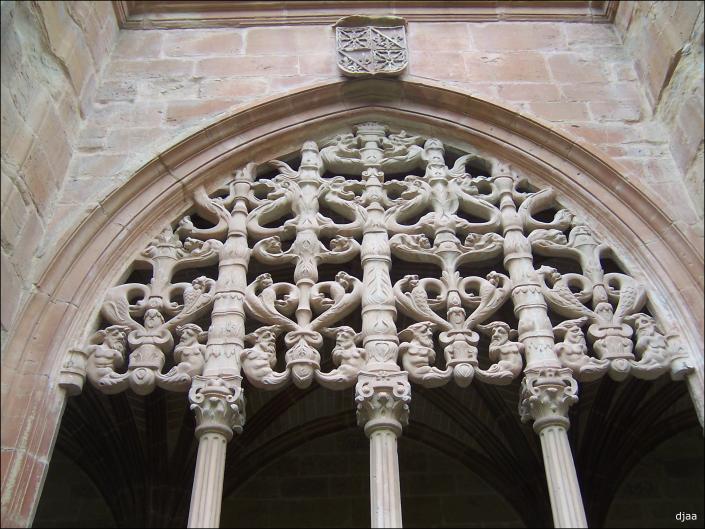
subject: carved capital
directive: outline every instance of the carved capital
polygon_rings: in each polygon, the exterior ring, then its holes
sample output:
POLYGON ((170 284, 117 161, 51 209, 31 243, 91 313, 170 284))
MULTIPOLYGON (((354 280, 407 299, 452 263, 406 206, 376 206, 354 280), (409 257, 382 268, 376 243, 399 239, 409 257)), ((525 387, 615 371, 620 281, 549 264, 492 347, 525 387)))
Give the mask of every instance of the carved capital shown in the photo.
POLYGON ((391 429, 398 437, 401 433, 403 426, 408 424, 409 409, 408 404, 411 399, 411 389, 406 372, 378 371, 380 372, 360 372, 356 388, 356 396, 358 425, 364 425, 365 434, 369 437, 376 429, 391 429))
POLYGON ((577 382, 572 378, 570 369, 545 368, 534 370, 526 370, 524 380, 522 381, 519 408, 522 423, 534 419, 533 429, 538 433, 548 426, 563 426, 566 430, 569 426, 568 408, 578 401, 577 393, 578 389, 577 382))
POLYGON ((215 432, 224 435, 229 441, 232 437, 233 431, 241 433, 245 420, 245 401, 241 386, 241 377, 237 376, 209 377, 195 376, 189 393, 190 409, 194 412, 197 424, 195 432, 197 439, 207 432, 215 432))

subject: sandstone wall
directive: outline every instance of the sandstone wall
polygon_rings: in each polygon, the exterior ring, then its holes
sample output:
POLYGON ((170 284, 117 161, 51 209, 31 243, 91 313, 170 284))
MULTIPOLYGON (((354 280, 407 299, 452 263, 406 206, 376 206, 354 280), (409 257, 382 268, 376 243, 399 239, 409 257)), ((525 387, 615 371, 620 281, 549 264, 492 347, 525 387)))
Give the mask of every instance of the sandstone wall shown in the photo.
POLYGON ((669 148, 699 216, 703 218, 703 2, 621 2, 615 23, 626 49, 634 58, 638 78, 642 83, 651 111, 666 130, 669 148))
MULTIPOLYGON (((333 29, 329 26, 295 26, 178 30, 123 30, 118 33, 112 8, 105 2, 4 3, 3 9, 3 74, 2 270, 6 299, 23 299, 57 243, 89 210, 99 207, 99 200, 159 153, 208 124, 257 101, 315 84, 341 80, 334 61, 333 29)), ((505 106, 548 123, 581 142, 599 148, 627 174, 660 197, 665 210, 675 209, 676 225, 698 241, 702 240, 702 85, 702 2, 621 2, 615 24, 493 22, 487 23, 409 23, 410 68, 403 78, 421 82, 429 80, 505 106)), ((3 337, 10 328, 20 304, 4 302, 2 312, 3 337)))
MULTIPOLYGON (((3 77, 3 134, 7 134, 7 156, 3 154, 3 284, 7 284, 7 300, 29 290, 52 248, 98 202, 144 164, 178 141, 242 107, 315 84, 342 79, 335 66, 333 28, 327 25, 192 30, 120 30, 114 50, 115 18, 102 2, 8 4, 2 63, 14 74, 3 77)), ((702 239, 702 5, 662 8, 630 4, 619 9, 617 24, 491 22, 491 23, 409 23, 410 66, 403 78, 423 82, 425 79, 483 98, 549 123, 574 139, 599 149, 662 199, 663 206, 686 205, 675 212, 679 227, 697 239, 702 239), (659 27, 653 11, 680 22, 662 36, 681 57, 674 74, 643 60, 654 55, 636 41, 644 24, 659 27), (690 41, 690 54, 675 45, 690 41)), ((18 305, 3 303, 3 331, 10 328, 18 305)))
POLYGON ((3 303, 1 316, 3 345, 17 314, 20 304, 31 288, 35 262, 44 252, 43 239, 48 235, 51 242, 59 233, 50 227, 73 153, 77 152, 79 131, 92 112, 95 88, 100 82, 102 69, 109 57, 118 33, 116 19, 110 2, 2 2, 2 148, 1 251, 3 303))

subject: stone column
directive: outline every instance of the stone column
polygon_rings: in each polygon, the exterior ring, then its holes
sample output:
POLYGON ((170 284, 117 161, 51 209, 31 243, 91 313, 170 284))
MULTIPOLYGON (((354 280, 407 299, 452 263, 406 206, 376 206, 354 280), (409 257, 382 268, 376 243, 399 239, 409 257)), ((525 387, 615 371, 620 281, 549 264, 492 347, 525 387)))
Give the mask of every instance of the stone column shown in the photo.
POLYGON ((494 179, 500 193, 500 207, 504 240, 504 264, 512 280, 512 297, 518 322, 519 339, 525 346, 526 365, 520 400, 520 413, 523 421, 534 420, 534 430, 540 437, 555 527, 587 527, 586 519, 573 459, 567 436, 569 425, 567 415, 569 406, 577 401, 577 386, 570 369, 562 367, 554 351, 554 337, 539 279, 534 269, 530 243, 523 232, 523 225, 512 196, 515 179, 508 167, 499 167, 494 179))
POLYGON ((363 230, 361 257, 363 269, 362 326, 363 342, 367 356, 367 365, 359 374, 356 390, 358 425, 364 425, 364 432, 370 440, 370 476, 371 528, 402 527, 401 504, 397 447, 397 439, 408 420, 408 404, 411 394, 407 373, 397 365, 398 340, 395 322, 396 314, 395 301, 390 277, 391 253, 384 217, 382 181, 383 173, 378 169, 383 154, 379 144, 386 132, 385 128, 373 123, 359 125, 356 131, 360 139, 360 154, 367 168, 363 172, 368 218, 363 230))
POLYGON ((244 403, 240 387, 241 377, 196 377, 189 393, 191 408, 195 413, 197 425, 195 434, 199 441, 198 452, 188 522, 188 528, 219 527, 227 444, 232 439, 233 431, 241 432, 244 421, 244 403))
POLYGON ((356 389, 358 424, 363 425, 365 433, 370 440, 370 482, 371 528, 402 527, 401 501, 397 446, 397 439, 401 434, 403 425, 408 423, 408 403, 410 399, 410 386, 404 373, 379 372, 375 373, 360 373, 356 389))
MULTIPOLYGON (((240 171, 234 185, 235 201, 231 214, 219 203, 211 201, 208 207, 217 209, 219 214, 228 224, 228 235, 220 255, 218 280, 206 350, 203 376, 196 377, 189 392, 189 397, 197 422, 195 434, 199 441, 197 460, 188 523, 188 527, 219 527, 227 444, 233 438, 233 432, 241 433, 245 420, 245 403, 241 388, 240 355, 244 346, 245 324, 244 301, 250 252, 247 242, 246 228, 247 208, 246 198, 251 182, 240 171)), ((200 201, 209 200, 202 192, 200 201)))

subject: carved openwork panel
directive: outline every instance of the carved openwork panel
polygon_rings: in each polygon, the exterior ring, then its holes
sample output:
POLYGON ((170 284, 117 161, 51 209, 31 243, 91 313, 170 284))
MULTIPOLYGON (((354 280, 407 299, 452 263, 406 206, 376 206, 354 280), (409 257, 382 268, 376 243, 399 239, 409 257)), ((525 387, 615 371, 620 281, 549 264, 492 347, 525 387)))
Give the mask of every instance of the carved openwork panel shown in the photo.
MULTIPOLYGON (((115 286, 106 293, 101 309, 102 325, 82 348, 69 352, 61 384, 72 394, 80 392, 84 378, 105 394, 129 389, 143 396, 157 388, 191 393, 193 405, 202 409, 202 388, 215 388, 228 395, 228 424, 244 424, 242 375, 257 389, 274 390, 291 383, 302 389, 314 383, 336 390, 357 386, 358 409, 366 422, 385 409, 371 381, 383 380, 391 388, 408 388, 408 382, 436 388, 452 381, 462 387, 475 383, 507 385, 524 373, 521 412, 527 418, 549 420, 576 399, 577 385, 604 377, 652 379, 666 373, 678 380, 691 370, 677 336, 666 333, 646 309, 646 287, 613 264, 617 257, 584 220, 562 207, 552 188, 534 189, 514 169, 478 152, 450 152, 440 139, 417 135, 376 122, 366 122, 323 142, 304 141, 294 164, 276 160, 260 167, 249 163, 212 193, 198 187, 190 213, 162 230, 131 265, 137 280, 115 286), (321 269, 337 271, 321 279, 321 269), (556 398, 566 406, 549 405, 556 398)), ((406 411, 410 393, 384 390, 387 407, 406 411)), ((403 423, 405 411, 393 420, 403 423)))

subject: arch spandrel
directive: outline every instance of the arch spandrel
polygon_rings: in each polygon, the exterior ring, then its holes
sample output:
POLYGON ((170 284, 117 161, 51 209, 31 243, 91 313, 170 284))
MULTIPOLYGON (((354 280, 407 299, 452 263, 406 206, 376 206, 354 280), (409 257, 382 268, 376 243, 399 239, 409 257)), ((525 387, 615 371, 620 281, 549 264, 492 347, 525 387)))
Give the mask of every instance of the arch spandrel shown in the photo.
MULTIPOLYGON (((534 183, 555 187, 564 205, 573 207, 608 241, 624 251, 624 264, 638 275, 648 279, 652 313, 681 331, 697 367, 699 381, 690 386, 702 422, 702 355, 702 308, 702 256, 652 200, 599 156, 535 121, 487 102, 443 88, 407 82, 373 80, 319 86, 250 107, 207 128, 163 153, 136 173, 129 181, 109 195, 60 245, 37 283, 39 291, 29 302, 6 347, 9 354, 16 357, 20 373, 35 343, 48 345, 40 367, 53 381, 48 389, 58 396, 49 398, 57 403, 64 399, 56 391, 56 377, 66 350, 83 342, 94 319, 103 294, 126 269, 126 264, 166 225, 190 209, 192 191, 201 184, 211 191, 220 184, 217 180, 250 161, 265 161, 299 148, 304 138, 321 139, 346 125, 372 119, 436 137, 461 149, 471 146, 490 156, 512 163, 534 183), (69 307, 64 316, 40 309, 48 305, 69 307), (670 294, 678 291, 695 292, 694 299, 683 299, 670 294)), ((31 439, 40 436, 41 432, 28 432, 31 439)), ((49 411, 36 403, 41 414, 49 411)), ((49 422, 56 428, 57 416, 49 422)))

